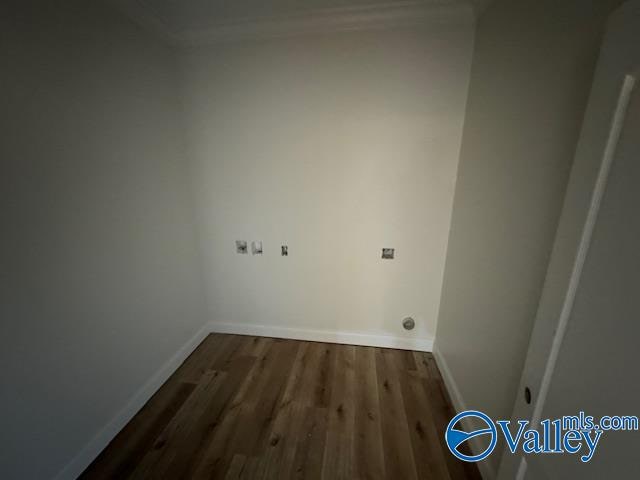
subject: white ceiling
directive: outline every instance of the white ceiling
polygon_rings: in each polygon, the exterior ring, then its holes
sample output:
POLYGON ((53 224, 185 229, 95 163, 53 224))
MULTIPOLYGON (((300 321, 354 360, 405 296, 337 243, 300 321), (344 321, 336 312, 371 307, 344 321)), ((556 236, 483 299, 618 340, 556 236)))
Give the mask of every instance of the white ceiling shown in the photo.
POLYGON ((252 0, 112 0, 127 14, 137 22, 151 28, 174 44, 192 45, 239 38, 260 37, 316 31, 346 30, 391 23, 395 24, 418 23, 436 15, 456 18, 474 12, 479 13, 491 0, 252 0))

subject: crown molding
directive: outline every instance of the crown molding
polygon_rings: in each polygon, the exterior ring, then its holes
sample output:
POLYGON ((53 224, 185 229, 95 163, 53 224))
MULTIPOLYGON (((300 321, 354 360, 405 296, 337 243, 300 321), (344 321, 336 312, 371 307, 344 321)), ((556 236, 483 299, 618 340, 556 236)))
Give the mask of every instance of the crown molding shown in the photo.
POLYGON ((267 17, 248 17, 225 23, 214 24, 204 29, 175 31, 152 9, 144 5, 143 0, 112 0, 120 6, 122 11, 138 23, 160 35, 171 45, 182 47, 194 47, 246 40, 258 40, 282 37, 290 37, 311 34, 397 28, 420 27, 457 24, 472 24, 475 19, 473 7, 468 2, 456 1, 433 0, 428 2, 418 0, 355 7, 318 9, 300 14, 282 15, 267 17))

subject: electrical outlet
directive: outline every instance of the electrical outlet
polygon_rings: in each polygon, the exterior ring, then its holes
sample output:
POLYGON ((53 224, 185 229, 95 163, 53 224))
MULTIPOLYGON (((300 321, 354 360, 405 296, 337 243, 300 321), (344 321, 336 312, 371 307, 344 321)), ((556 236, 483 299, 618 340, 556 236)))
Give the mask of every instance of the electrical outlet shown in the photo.
POLYGON ((281 248, 281 256, 288 256, 288 246, 286 245, 282 245, 281 248))
POLYGON ((263 253, 263 249, 262 242, 260 241, 252 241, 252 254, 255 255, 262 255, 263 253))
POLYGON ((393 248, 383 248, 382 251, 382 259, 394 259, 395 249, 393 248))

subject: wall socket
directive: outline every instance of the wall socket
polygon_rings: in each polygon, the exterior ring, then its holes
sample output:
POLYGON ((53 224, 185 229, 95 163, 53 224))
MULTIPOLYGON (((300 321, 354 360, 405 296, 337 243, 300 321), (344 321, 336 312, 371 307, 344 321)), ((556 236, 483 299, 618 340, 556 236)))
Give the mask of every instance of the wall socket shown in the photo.
POLYGON ((281 256, 288 256, 288 246, 286 245, 282 245, 281 248, 281 256))
POLYGON ((394 259, 395 251, 395 249, 393 248, 382 248, 382 259, 394 259))

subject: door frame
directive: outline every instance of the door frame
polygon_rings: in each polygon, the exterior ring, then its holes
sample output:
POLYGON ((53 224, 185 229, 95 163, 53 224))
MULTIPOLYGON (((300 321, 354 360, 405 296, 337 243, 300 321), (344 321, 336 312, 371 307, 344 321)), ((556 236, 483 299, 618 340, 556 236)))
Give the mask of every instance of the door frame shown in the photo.
MULTIPOLYGON (((633 90, 638 87, 638 72, 636 68, 640 63, 640 42, 632 42, 640 29, 640 0, 630 0, 620 7, 610 16, 578 144, 546 277, 512 414, 512 420, 530 419, 532 429, 538 426, 552 381, 553 375, 572 311, 579 284, 611 168, 633 90), (531 393, 531 401, 527 403, 524 392, 527 387, 531 393)), ((522 480, 528 470, 525 456, 513 454, 505 448, 497 477, 502 480, 522 480)))

